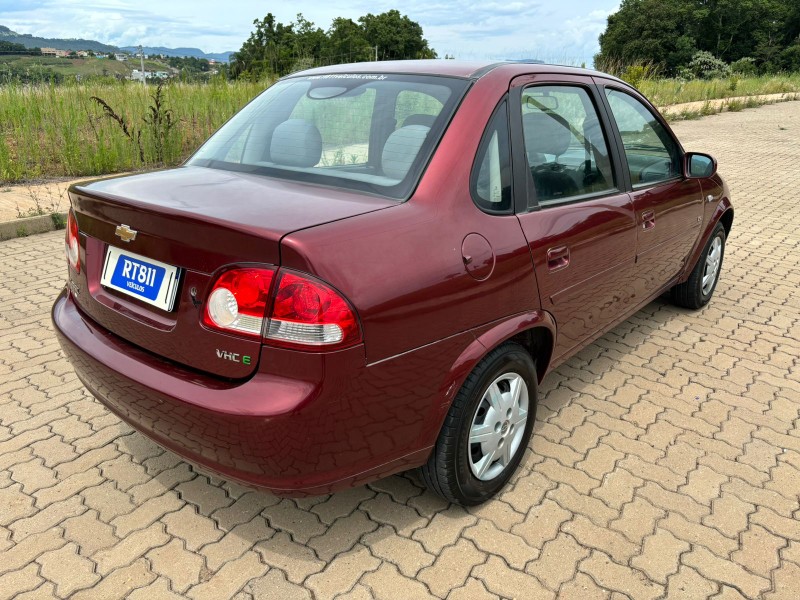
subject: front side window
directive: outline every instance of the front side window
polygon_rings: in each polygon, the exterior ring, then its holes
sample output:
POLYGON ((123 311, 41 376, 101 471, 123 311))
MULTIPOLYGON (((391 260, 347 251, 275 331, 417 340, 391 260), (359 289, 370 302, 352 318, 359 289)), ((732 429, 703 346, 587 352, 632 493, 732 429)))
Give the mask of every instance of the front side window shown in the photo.
POLYGON ((187 164, 197 166, 239 171, 365 191, 400 199, 409 195, 469 83, 464 80, 446 77, 400 75, 332 74, 328 75, 294 77, 276 83, 236 115, 204 144, 187 164))
POLYGON ((522 120, 526 155, 537 196, 537 201, 541 204, 556 203, 582 196, 602 194, 616 189, 607 143, 596 109, 587 91, 580 86, 534 86, 525 89, 522 94, 522 120))
POLYGON ((630 173, 632 186, 643 187, 675 178, 681 175, 681 154, 680 149, 672 137, 644 104, 629 94, 606 87, 606 95, 621 136, 630 173))

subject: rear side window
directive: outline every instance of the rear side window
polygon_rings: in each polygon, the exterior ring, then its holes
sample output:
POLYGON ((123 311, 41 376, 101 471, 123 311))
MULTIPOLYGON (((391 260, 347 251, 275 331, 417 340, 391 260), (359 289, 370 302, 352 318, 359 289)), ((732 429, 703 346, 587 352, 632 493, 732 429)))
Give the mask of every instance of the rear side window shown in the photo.
POLYGON ((426 163, 469 84, 466 80, 447 77, 386 74, 342 74, 291 77, 275 84, 236 115, 205 143, 189 161, 190 165, 251 173, 370 192, 398 199, 406 198, 415 186, 426 163))
POLYGON ((511 212, 511 184, 510 139, 508 125, 507 101, 503 101, 495 111, 485 132, 474 163, 471 184, 472 195, 475 202, 484 212, 495 213, 506 213, 511 212))
POLYGON ((526 155, 539 204, 544 204, 569 200, 582 196, 600 194, 616 189, 607 142, 594 105, 587 91, 577 86, 558 85, 554 86, 536 86, 525 89, 522 95, 522 120, 526 155))
POLYGON ((634 97, 617 90, 606 88, 606 95, 621 136, 633 186, 638 187, 650 186, 659 182, 672 179, 681 175, 681 152, 676 142, 647 107, 634 97))

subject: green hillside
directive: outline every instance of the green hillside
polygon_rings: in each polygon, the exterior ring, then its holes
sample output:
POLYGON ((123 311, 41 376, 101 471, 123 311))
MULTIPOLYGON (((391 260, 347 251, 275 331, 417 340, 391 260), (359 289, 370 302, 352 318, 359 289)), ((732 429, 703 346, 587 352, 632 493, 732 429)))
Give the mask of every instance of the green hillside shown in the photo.
MULTIPOLYGON (((85 58, 59 58, 55 57, 0 55, 0 84, 12 73, 33 72, 56 73, 58 81, 73 78, 77 76, 81 78, 96 76, 127 77, 131 74, 132 70, 141 68, 138 59, 124 62, 102 58, 89 57, 85 58)), ((169 71, 169 66, 159 61, 145 60, 145 69, 149 71, 169 71)), ((46 75, 38 79, 50 80, 50 76, 46 75)))
POLYGON ((27 48, 37 48, 48 47, 63 50, 77 51, 80 50, 89 50, 106 53, 118 51, 118 48, 92 40, 76 39, 46 38, 33 36, 29 34, 20 34, 12 30, 5 26, 0 25, 0 40, 6 41, 23 45, 27 48))

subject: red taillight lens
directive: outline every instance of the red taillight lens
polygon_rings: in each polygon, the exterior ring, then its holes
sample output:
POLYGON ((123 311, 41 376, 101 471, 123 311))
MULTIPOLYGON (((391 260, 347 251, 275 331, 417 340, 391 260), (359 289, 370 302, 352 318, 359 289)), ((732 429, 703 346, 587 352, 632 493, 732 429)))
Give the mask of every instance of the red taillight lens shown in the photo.
POLYGON ((362 342, 361 330, 354 311, 343 297, 328 285, 312 277, 285 269, 279 271, 277 284, 273 285, 277 270, 258 268, 244 268, 226 271, 216 281, 208 297, 203 314, 203 324, 213 329, 255 337, 263 337, 263 341, 272 345, 307 350, 326 350, 343 348, 362 342))
POLYGON ((224 272, 217 280, 207 300, 204 312, 204 323, 211 328, 238 333, 253 337, 261 337, 262 331, 270 296, 270 291, 275 273, 274 269, 246 268, 224 272))
POLYGON ((265 341, 277 345, 306 349, 324 349, 341 348, 361 342, 360 328, 354 312, 346 300, 337 292, 329 286, 316 279, 287 270, 281 270, 265 341))
POLYGON ((67 259, 69 264, 76 273, 80 273, 80 263, 79 240, 78 226, 73 212, 70 208, 68 215, 65 237, 65 247, 67 259))

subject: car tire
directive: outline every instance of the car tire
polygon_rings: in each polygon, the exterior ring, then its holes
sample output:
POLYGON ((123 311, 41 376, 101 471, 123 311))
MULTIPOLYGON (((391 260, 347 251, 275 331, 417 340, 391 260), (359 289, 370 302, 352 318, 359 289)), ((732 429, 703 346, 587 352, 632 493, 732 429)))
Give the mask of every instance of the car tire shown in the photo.
POLYGON ((498 347, 481 360, 466 379, 451 405, 429 460, 420 470, 422 478, 427 487, 449 501, 467 506, 480 504, 494 496, 508 481, 516 470, 526 450, 535 419, 537 399, 537 378, 535 365, 529 353, 519 344, 509 342, 498 347))
POLYGON ((724 255, 726 236, 725 227, 719 222, 714 230, 687 281, 671 288, 671 301, 678 306, 695 310, 701 308, 707 304, 711 298, 716 287, 722 267, 724 255))

